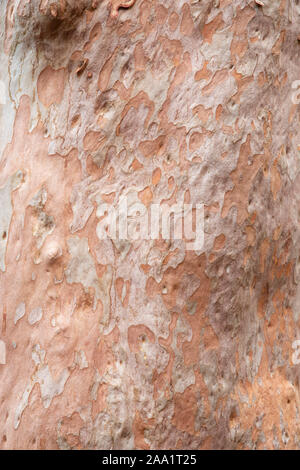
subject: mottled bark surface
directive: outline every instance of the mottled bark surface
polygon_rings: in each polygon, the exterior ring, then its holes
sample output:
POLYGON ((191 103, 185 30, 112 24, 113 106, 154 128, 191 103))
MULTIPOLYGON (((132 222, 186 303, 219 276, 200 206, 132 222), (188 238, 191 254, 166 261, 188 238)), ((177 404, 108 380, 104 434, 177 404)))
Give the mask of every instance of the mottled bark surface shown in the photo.
POLYGON ((296 0, 263 0, 264 7, 251 0, 130 0, 6 0, 1 2, 1 80, 5 83, 6 103, 0 106, 0 329, 0 447, 4 449, 140 449, 299 448, 299 366, 292 363, 292 342, 300 338, 299 249, 300 245, 299 106, 292 102, 292 83, 300 78, 300 6, 296 0), (205 244, 200 252, 186 251, 184 241, 151 240, 119 242, 97 238, 98 210, 104 202, 117 206, 122 195, 145 204, 185 202, 205 205, 205 244))

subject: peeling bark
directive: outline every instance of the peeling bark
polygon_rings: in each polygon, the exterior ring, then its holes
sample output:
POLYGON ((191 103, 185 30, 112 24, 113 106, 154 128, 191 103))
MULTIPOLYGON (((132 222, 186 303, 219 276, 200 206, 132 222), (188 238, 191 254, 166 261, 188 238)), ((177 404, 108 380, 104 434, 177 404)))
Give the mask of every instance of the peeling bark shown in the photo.
POLYGON ((295 102, 295 81, 300 79, 300 52, 299 33, 300 5, 292 0, 206 0, 198 1, 176 0, 5 0, 0 3, 2 102, 0 106, 0 383, 0 448, 11 449, 298 449, 300 444, 299 365, 293 359, 293 343, 300 338, 299 248, 300 244, 299 106, 295 102), (125 195, 131 211, 141 202, 148 210, 154 203, 204 205, 205 224, 203 248, 187 251, 186 240, 99 239, 106 205, 117 209, 125 195))

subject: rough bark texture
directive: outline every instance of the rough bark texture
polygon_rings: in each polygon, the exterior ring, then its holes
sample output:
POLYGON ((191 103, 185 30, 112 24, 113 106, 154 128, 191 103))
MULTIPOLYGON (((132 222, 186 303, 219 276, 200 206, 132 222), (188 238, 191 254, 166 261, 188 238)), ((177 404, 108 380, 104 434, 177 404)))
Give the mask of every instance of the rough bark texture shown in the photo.
POLYGON ((131 0, 6 0, 1 2, 1 80, 6 83, 6 103, 0 107, 1 130, 0 151, 0 382, 0 448, 55 449, 268 448, 299 448, 299 365, 292 365, 293 341, 300 338, 299 206, 300 202, 299 149, 299 108, 291 99, 293 81, 300 78, 300 6, 296 0, 263 0, 264 6, 249 0, 131 0), (106 201, 116 206, 123 194, 144 204, 183 201, 205 205, 205 243, 202 252, 186 251, 183 241, 100 241, 97 235, 97 208, 106 201))

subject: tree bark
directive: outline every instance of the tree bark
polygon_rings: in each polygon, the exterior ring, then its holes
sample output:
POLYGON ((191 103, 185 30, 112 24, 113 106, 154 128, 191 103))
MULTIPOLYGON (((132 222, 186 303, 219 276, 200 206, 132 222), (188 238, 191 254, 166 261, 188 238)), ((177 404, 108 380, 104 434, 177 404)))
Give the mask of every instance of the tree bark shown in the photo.
POLYGON ((293 0, 203 0, 199 1, 175 0, 7 0, 1 2, 0 177, 0 448, 10 449, 299 449, 299 367, 296 348, 300 337, 300 240, 299 111, 296 80, 300 79, 299 5, 293 0), (157 239, 103 236, 106 223, 125 197, 133 218, 135 207, 178 204, 204 208, 204 245, 187 250, 187 239, 168 239, 161 233, 157 239))

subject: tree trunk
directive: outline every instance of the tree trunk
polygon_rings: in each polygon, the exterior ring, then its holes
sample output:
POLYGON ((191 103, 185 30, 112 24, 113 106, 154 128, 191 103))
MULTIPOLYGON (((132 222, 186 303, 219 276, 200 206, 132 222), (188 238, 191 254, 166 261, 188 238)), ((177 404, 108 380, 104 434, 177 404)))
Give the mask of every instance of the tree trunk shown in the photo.
POLYGON ((6 449, 299 449, 300 299, 300 238, 299 111, 297 90, 300 77, 300 6, 294 0, 135 0, 2 0, 0 7, 1 28, 0 111, 0 300, 0 447, 6 449), (154 207, 183 209, 185 205, 194 216, 193 231, 199 235, 199 244, 191 244, 191 235, 167 236, 152 216, 154 207), (128 233, 119 234, 126 200, 128 233), (152 236, 143 231, 151 221, 152 236))

